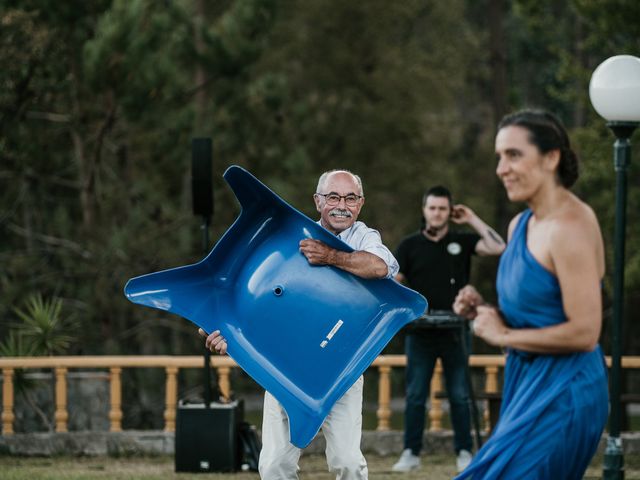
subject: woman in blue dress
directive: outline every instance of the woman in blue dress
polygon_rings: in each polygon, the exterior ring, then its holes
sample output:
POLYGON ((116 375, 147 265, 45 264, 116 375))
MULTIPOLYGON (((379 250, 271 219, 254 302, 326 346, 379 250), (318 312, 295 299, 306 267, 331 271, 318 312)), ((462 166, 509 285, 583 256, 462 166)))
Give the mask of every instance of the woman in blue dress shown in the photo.
POLYGON ((608 414, 607 373, 602 352, 598 344, 602 320, 601 284, 605 267, 603 242, 597 219, 592 209, 569 190, 578 177, 577 158, 571 149, 566 130, 556 117, 546 112, 526 110, 505 117, 499 125, 495 143, 497 172, 511 201, 527 203, 528 208, 516 216, 509 225, 509 243, 500 261, 497 282, 499 308, 485 304, 479 293, 471 286, 464 287, 456 299, 453 310, 473 320, 473 332, 491 345, 502 347, 507 353, 501 415, 492 435, 467 468, 457 479, 582 479, 600 440, 608 414))

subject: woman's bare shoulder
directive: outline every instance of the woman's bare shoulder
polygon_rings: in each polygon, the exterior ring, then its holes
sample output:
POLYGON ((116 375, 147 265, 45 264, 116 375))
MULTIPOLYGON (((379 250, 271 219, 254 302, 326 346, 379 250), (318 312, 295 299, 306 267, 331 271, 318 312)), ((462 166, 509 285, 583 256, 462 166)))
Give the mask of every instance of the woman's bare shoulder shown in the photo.
POLYGON ((567 261, 576 262, 580 265, 592 264, 584 260, 590 258, 595 260, 598 278, 602 278, 605 270, 604 251, 604 243, 596 214, 588 204, 576 197, 554 219, 549 234, 549 240, 552 247, 550 251, 556 266, 567 261))
POLYGON ((599 242, 601 237, 599 223, 596 214, 588 204, 577 197, 572 195, 569 201, 559 210, 558 215, 554 216, 551 232, 554 240, 565 242, 575 242, 584 239, 591 238, 599 242))
POLYGON ((507 235, 508 240, 510 240, 512 236, 512 234, 524 212, 519 213, 513 217, 508 226, 508 237, 507 235))

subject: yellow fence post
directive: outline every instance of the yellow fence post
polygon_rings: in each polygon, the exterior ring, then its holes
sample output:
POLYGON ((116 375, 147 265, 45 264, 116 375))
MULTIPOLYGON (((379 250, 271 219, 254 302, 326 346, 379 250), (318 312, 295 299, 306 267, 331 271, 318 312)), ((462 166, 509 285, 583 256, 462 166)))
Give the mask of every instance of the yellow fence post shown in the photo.
POLYGON ((390 406, 391 394, 390 379, 391 367, 386 365, 382 365, 378 367, 379 373, 378 403, 377 418, 377 431, 388 431, 390 428, 390 423, 391 411, 390 406))
POLYGON ((13 422, 15 417, 13 412, 14 400, 13 380, 14 368, 2 368, 3 378, 3 394, 2 423, 2 435, 13 435, 13 422))
POLYGON ((430 426, 429 431, 433 432, 442 430, 442 403, 440 399, 436 397, 436 393, 442 391, 442 367, 440 359, 438 359, 431 382, 430 397, 430 407, 429 412, 430 426))
POLYGON ((166 367, 166 395, 165 399, 166 403, 166 408, 164 413, 165 425, 164 430, 168 432, 175 432, 175 425, 177 402, 177 377, 178 367, 166 367))
POLYGON ((67 368, 57 367, 55 369, 55 402, 56 406, 55 413, 56 432, 67 432, 67 422, 68 418, 67 405, 67 384, 66 380, 67 368))
MULTIPOLYGON (((498 367, 494 366, 489 366, 485 368, 486 375, 485 386, 485 392, 490 393, 498 393, 498 367)), ((483 417, 485 425, 485 432, 489 433, 491 429, 490 415, 490 411, 489 404, 490 400, 486 400, 486 406, 485 411, 483 417)))
POLYGON ((216 368, 218 379, 218 384, 221 394, 224 399, 228 401, 231 397, 230 374, 230 367, 226 366, 221 366, 216 368))
POLYGON ((121 390, 121 373, 122 369, 119 367, 111 367, 109 380, 110 384, 110 409, 109 413, 110 427, 110 432, 118 432, 122 431, 121 424, 122 417, 121 402, 122 395, 121 390))

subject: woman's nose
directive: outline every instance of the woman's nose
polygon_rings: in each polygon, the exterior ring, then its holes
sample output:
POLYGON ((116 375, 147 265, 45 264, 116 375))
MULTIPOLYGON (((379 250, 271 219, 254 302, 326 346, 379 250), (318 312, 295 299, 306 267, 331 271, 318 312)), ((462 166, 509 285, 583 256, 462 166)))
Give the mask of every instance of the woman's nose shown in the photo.
POLYGON ((508 169, 508 166, 506 161, 502 158, 500 158, 497 165, 496 169, 496 173, 498 177, 500 177, 505 174, 508 169))

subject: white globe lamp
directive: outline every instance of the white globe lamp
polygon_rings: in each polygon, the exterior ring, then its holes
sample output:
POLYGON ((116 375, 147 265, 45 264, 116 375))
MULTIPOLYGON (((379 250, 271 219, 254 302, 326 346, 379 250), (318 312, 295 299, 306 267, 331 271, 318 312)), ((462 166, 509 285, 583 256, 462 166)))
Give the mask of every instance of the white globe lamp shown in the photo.
POLYGON ((592 104, 597 113, 608 121, 627 122, 640 122, 640 58, 629 55, 618 55, 609 58, 600 64, 593 72, 589 87, 589 93, 592 104))

